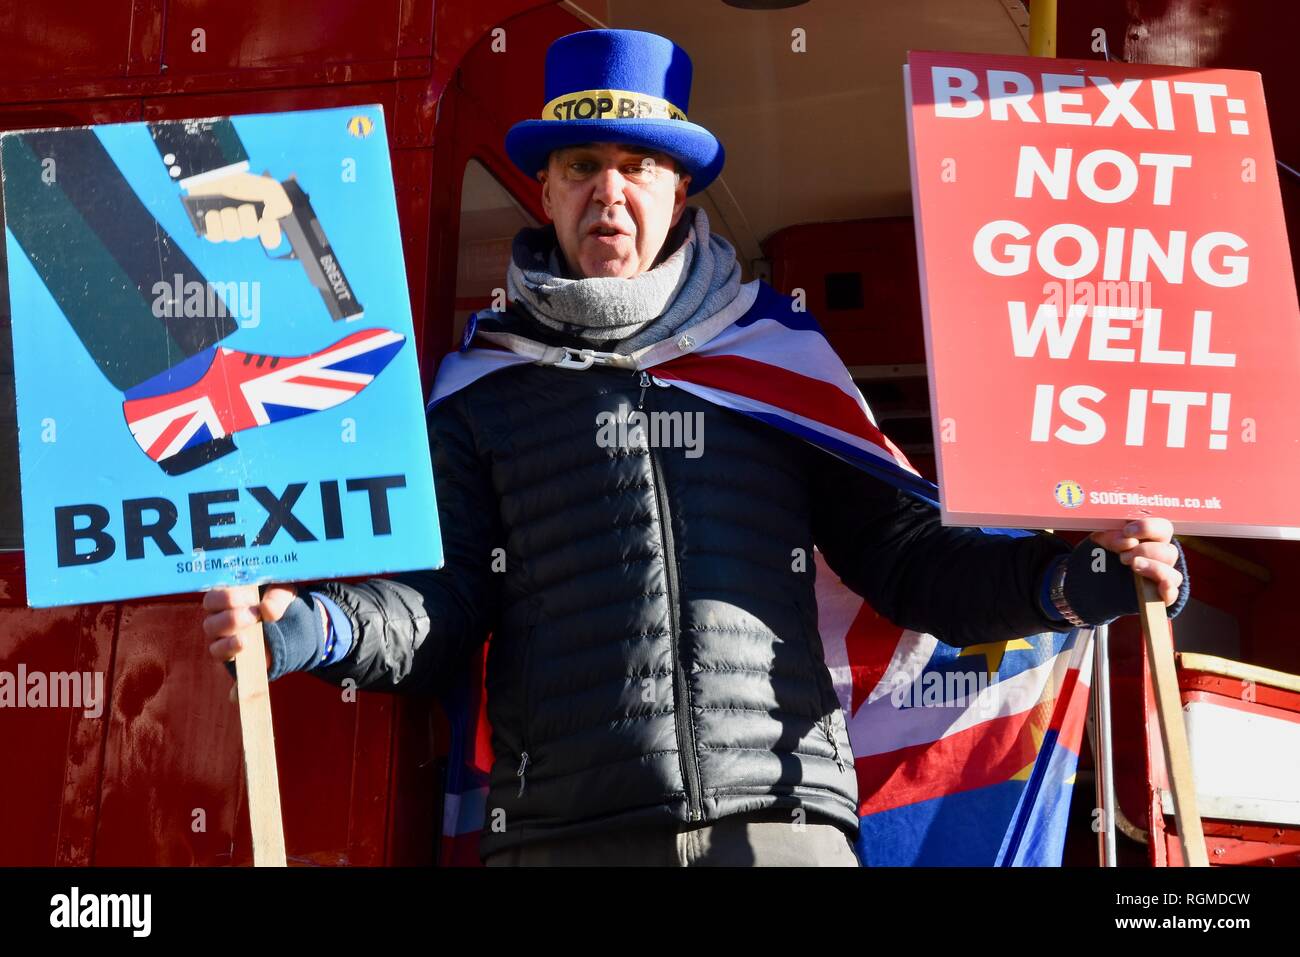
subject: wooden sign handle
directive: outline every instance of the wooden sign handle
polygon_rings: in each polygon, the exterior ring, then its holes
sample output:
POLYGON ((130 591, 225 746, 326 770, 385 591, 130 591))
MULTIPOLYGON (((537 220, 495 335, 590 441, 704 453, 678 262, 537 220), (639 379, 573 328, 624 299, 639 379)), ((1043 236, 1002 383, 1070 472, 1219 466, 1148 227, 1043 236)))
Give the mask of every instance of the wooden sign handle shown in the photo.
MULTIPOLYGON (((244 646, 235 658, 238 697, 248 799, 254 867, 286 867, 285 849, 262 623, 258 621, 239 632, 244 646)), ((233 589, 241 602, 254 607, 260 603, 258 585, 248 585, 233 589)))
POLYGON ((1157 591, 1156 583, 1134 571, 1139 600, 1142 629, 1151 670, 1154 694, 1179 839, 1183 850, 1184 866, 1209 867, 1202 823, 1198 809, 1189 751, 1173 654, 1172 636, 1166 606, 1157 591))

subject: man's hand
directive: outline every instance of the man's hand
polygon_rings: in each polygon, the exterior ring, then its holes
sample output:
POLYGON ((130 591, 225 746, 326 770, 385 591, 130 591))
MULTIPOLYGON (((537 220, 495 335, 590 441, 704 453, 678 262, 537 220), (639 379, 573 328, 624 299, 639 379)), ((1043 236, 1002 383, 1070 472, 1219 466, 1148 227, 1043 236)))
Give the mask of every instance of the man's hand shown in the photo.
POLYGON ((229 204, 218 210, 209 210, 204 216, 205 238, 213 242, 233 242, 258 237, 266 249, 272 250, 280 245, 281 239, 279 220, 292 212, 292 204, 280 182, 271 177, 240 172, 188 189, 189 196, 216 196, 230 199, 229 204), (252 202, 262 202, 263 208, 260 218, 252 202))
MULTIPOLYGON (((214 639, 209 646, 209 654, 220 663, 231 661, 244 646, 243 640, 237 633, 258 621, 278 621, 299 593, 295 585, 273 585, 267 587, 259 605, 249 605, 235 599, 244 589, 218 588, 205 593, 202 605, 208 613, 202 624, 205 635, 214 639)), ((264 647, 268 672, 272 664, 270 650, 264 647)), ((237 700, 236 689, 232 687, 230 701, 237 700)))
POLYGON ((1171 543, 1174 533, 1172 523, 1166 519, 1148 517, 1134 520, 1121 529, 1094 532, 1088 538, 1109 551, 1117 553, 1121 562, 1130 565, 1141 575, 1155 582, 1159 593, 1166 606, 1172 605, 1177 599, 1183 576, 1175 566, 1178 558, 1178 549, 1171 543))

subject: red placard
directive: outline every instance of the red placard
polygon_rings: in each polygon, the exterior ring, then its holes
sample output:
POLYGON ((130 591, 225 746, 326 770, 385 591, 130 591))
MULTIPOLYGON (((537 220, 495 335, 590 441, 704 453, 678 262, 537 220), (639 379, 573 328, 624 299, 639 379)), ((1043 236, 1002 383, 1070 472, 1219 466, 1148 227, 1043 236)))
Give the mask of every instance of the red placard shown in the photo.
POLYGON ((1258 73, 1041 58, 913 52, 905 69, 913 190, 936 447, 944 524, 1101 529, 1147 514, 1171 519, 1180 533, 1300 539, 1300 320, 1263 93, 1258 73))

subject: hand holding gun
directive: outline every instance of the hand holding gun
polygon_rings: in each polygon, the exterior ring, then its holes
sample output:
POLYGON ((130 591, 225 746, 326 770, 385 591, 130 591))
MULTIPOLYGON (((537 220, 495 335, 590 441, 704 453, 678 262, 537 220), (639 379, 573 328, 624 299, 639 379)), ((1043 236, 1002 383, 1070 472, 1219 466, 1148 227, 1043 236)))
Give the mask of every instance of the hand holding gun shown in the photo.
POLYGON ((299 260, 322 297, 334 321, 359 319, 364 312, 342 270, 306 193, 292 176, 281 182, 269 176, 239 172, 193 186, 181 199, 197 234, 213 242, 233 242, 258 237, 268 254, 281 244, 282 236, 287 235, 290 245, 289 253, 271 258, 299 260))

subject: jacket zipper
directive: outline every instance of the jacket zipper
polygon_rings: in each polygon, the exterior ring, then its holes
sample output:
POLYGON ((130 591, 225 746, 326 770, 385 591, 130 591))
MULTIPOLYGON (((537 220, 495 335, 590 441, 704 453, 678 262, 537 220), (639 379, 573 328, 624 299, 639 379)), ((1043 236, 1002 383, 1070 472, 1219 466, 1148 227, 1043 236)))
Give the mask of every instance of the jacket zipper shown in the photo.
MULTIPOLYGON (((796 598, 795 603, 799 616, 801 630, 805 641, 805 649, 814 667, 814 677, 819 691, 818 698, 823 698, 822 691, 824 685, 823 674, 828 674, 825 664, 813 651, 812 642, 814 637, 820 642, 820 635, 812 636, 803 625, 804 603, 796 598)), ((833 711, 828 713, 818 720, 818 725, 832 748, 837 767, 841 773, 847 769, 833 731, 833 711)))
POLYGON ((846 769, 845 763, 842 758, 840 750, 833 734, 832 721, 833 713, 827 715, 823 726, 823 730, 832 747, 836 764, 840 772, 844 772, 846 769))
POLYGON ((651 384, 665 388, 669 387, 666 382, 651 375, 646 370, 641 370, 639 385, 641 390, 637 405, 637 410, 642 410, 646 391, 651 384))
POLYGON ((538 610, 534 604, 530 612, 524 652, 523 673, 522 671, 523 724, 520 737, 521 741, 520 760, 516 773, 520 783, 517 798, 522 798, 525 792, 526 772, 531 759, 528 750, 528 732, 532 718, 530 705, 531 697, 529 693, 532 655, 538 610))
POLYGON ((521 758, 519 766, 516 773, 519 778, 520 782, 519 790, 517 794, 517 799, 522 798, 524 794, 525 786, 525 774, 529 759, 528 751, 524 750, 521 753, 521 758))
MULTIPOLYGON (((689 803, 688 820, 695 821, 703 819, 698 764, 694 749, 693 732, 690 726, 691 705, 689 686, 680 648, 677 568, 670 515, 662 469, 653 447, 647 444, 665 558, 666 589, 669 608, 669 622, 673 669, 674 723, 683 777, 689 803)), ((637 406, 641 409, 651 377, 642 369, 640 375, 641 396, 637 406)))

